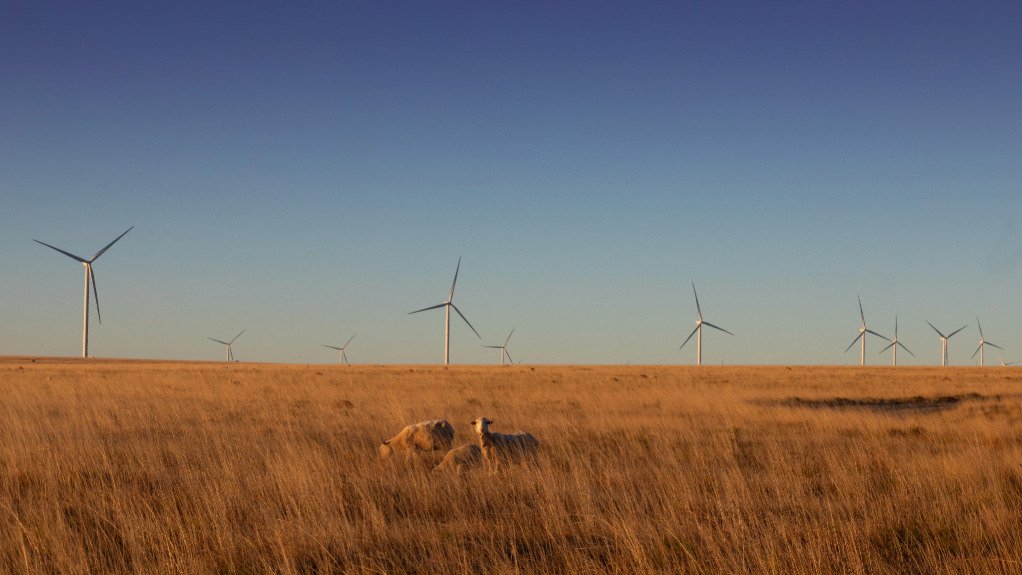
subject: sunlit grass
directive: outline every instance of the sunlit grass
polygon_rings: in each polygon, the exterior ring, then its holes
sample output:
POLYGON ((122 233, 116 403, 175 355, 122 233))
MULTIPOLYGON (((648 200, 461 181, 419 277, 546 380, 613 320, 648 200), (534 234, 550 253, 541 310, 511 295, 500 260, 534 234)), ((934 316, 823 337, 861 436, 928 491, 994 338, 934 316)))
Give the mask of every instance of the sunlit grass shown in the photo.
POLYGON ((1018 573, 1022 554, 1022 370, 998 368, 882 368, 452 367, 277 366, 126 362, 38 361, 0 359, 0 573, 327 573, 331 572, 590 573, 1018 573), (528 430, 542 441, 540 465, 495 475, 430 473, 438 458, 415 462, 377 461, 376 446, 409 422, 446 417, 457 429, 456 445, 475 440, 468 422, 480 414, 495 420, 494 431, 528 430))

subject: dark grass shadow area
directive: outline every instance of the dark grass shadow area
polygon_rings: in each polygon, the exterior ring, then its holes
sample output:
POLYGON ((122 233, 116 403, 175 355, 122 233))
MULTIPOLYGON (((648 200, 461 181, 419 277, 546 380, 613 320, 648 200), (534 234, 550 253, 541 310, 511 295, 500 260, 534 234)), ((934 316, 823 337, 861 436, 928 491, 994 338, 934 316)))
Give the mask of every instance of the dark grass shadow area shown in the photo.
POLYGON ((989 399, 997 399, 973 392, 959 395, 921 396, 894 398, 849 398, 843 397, 807 399, 809 398, 794 397, 777 400, 759 401, 760 404, 776 406, 815 409, 863 409, 884 412, 902 412, 906 411, 923 412, 932 412, 956 408, 966 401, 975 401, 989 399))

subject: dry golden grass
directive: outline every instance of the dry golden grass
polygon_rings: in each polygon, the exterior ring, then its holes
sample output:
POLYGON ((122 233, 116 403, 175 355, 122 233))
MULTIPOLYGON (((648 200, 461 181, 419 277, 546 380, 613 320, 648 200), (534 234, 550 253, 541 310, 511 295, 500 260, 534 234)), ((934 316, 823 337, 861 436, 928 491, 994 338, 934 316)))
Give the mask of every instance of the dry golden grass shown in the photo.
POLYGON ((1022 370, 1007 368, 890 368, 460 367, 358 367, 8 359, 0 361, 0 571, 7 573, 512 573, 1017 573, 1022 571, 1022 370), (543 442, 540 466, 495 475, 479 472, 459 476, 429 473, 431 463, 378 462, 375 447, 407 423, 443 416, 457 428, 456 445, 475 440, 467 423, 479 414, 495 419, 494 431, 529 430, 543 442))

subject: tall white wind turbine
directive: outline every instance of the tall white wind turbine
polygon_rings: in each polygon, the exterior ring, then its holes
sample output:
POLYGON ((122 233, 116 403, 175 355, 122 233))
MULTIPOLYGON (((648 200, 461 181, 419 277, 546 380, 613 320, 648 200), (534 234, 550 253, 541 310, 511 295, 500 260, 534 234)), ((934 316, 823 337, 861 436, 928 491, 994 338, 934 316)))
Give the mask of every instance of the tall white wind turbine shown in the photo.
POLYGON ((346 348, 351 342, 357 334, 353 334, 349 339, 344 345, 339 347, 323 344, 323 348, 324 347, 336 350, 339 352, 339 363, 342 363, 346 365, 350 365, 346 356, 346 348))
POLYGON ((229 341, 224 341, 212 338, 207 338, 213 341, 225 345, 225 362, 232 362, 234 359, 232 348, 233 343, 248 329, 246 328, 241 331, 233 338, 229 341))
POLYGON ((449 365, 450 319, 450 312, 452 308, 465 322, 480 339, 482 338, 475 329, 453 302, 456 284, 460 267, 461 258, 459 257, 455 275, 447 300, 443 303, 417 310, 409 313, 408 315, 439 308, 445 308, 444 350, 444 365, 449 365))
POLYGON ((890 339, 874 331, 867 328, 861 301, 861 296, 857 296, 859 301, 861 323, 857 337, 853 340, 844 353, 847 353, 855 344, 861 340, 860 362, 860 366, 865 366, 866 346, 866 335, 869 334, 879 337, 886 341, 891 341, 890 339))
POLYGON ((941 342, 941 354, 942 366, 947 366, 948 360, 948 340, 954 335, 963 330, 968 326, 963 326, 947 335, 946 336, 931 323, 927 321, 925 322, 939 335, 941 342))
POLYGON ((33 241, 59 252, 79 262, 84 266, 85 272, 83 303, 83 331, 82 358, 88 358, 89 309, 89 287, 91 282, 93 292, 96 302, 97 319, 101 324, 101 317, 96 284, 93 267, 93 263, 115 243, 134 228, 132 226, 100 250, 92 258, 87 260, 44 242, 34 239, 33 241))
POLYGON ((980 355, 980 366, 984 366, 984 348, 988 345, 1003 351, 1003 348, 992 342, 985 340, 981 324, 977 316, 977 323, 980 335, 979 346, 972 356, 974 359, 977 353, 980 355))
POLYGON ((695 286, 693 281, 692 286, 697 308, 698 319, 695 322, 696 326, 694 329, 679 348, 679 352, 683 348, 694 335, 697 335, 697 366, 701 366, 702 352, 702 327, 705 325, 733 336, 734 334, 725 329, 706 321, 704 321, 695 286))
POLYGON ((892 365, 897 367, 897 354, 899 346, 911 355, 915 357, 911 351, 898 340, 898 322, 896 314, 895 323, 894 338, 891 340, 889 345, 879 352, 881 354, 888 349, 893 349, 892 365))
POLYGON ((505 365, 504 360, 506 356, 509 365, 514 363, 507 349, 508 342, 516 329, 512 329, 512 330, 506 339, 504 345, 488 345, 482 347, 488 348, 497 349, 501 350, 500 359, 500 364, 501 366, 505 365))

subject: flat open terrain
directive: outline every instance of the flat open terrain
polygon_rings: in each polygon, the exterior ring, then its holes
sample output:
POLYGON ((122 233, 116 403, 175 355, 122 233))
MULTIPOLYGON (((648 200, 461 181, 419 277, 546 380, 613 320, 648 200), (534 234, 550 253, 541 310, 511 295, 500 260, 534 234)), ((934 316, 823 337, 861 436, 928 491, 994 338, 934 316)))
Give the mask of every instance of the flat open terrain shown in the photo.
POLYGON ((1022 368, 650 367, 536 367, 312 366, 0 358, 0 573, 388 573, 415 572, 452 573, 1020 573, 1022 567, 1022 368), (540 465, 494 475, 480 471, 460 476, 429 471, 437 461, 378 462, 375 447, 410 422, 445 417, 457 428, 456 445, 476 440, 468 423, 479 414, 495 420, 494 431, 529 430, 543 442, 540 465))

